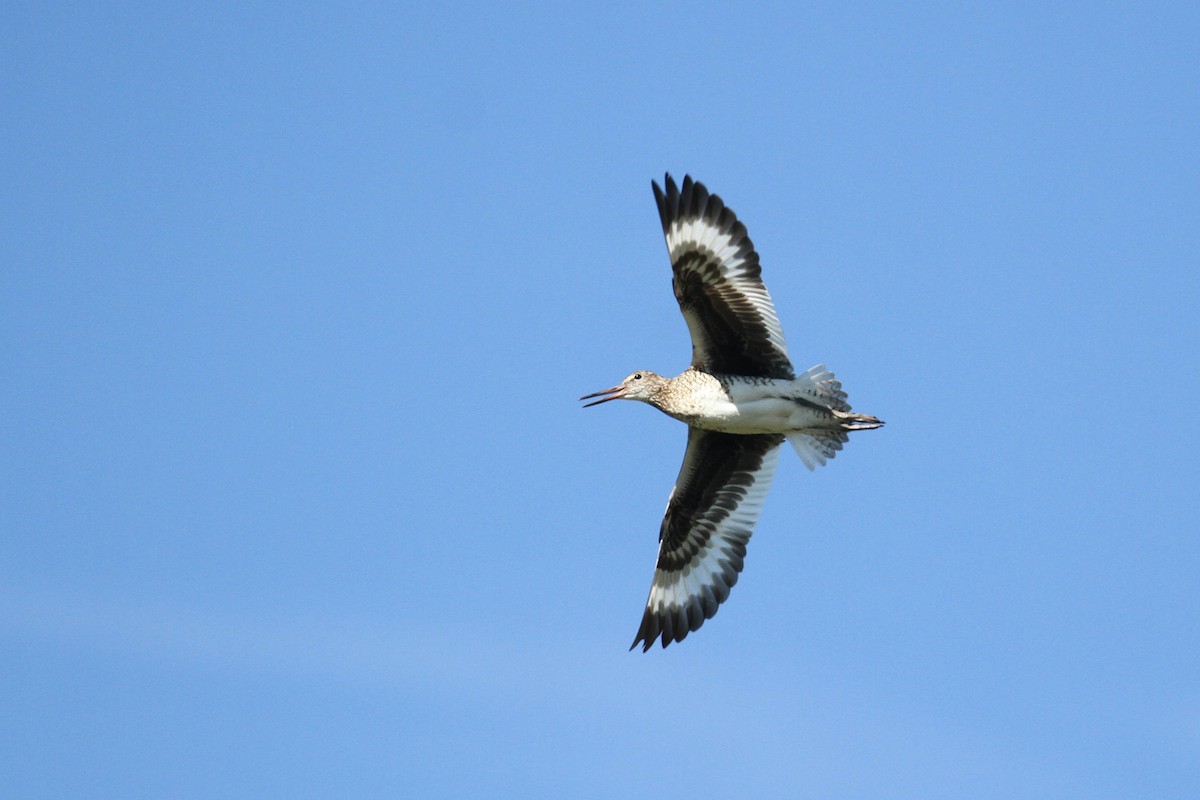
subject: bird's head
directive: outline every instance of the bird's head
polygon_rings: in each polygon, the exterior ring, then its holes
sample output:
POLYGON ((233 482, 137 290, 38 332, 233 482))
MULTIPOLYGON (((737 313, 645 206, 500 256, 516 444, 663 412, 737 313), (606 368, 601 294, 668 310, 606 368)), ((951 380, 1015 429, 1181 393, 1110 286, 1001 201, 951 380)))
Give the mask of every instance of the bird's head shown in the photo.
POLYGON ((648 370, 642 370, 633 373, 627 377, 618 385, 602 391, 583 396, 579 400, 585 400, 598 397, 602 398, 586 404, 584 408, 617 399, 634 400, 651 403, 655 394, 668 381, 664 377, 648 370))

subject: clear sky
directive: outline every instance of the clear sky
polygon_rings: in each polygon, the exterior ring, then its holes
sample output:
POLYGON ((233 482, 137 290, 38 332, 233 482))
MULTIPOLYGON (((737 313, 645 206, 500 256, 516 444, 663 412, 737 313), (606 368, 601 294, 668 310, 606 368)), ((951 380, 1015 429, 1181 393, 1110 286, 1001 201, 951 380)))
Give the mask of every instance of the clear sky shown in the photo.
POLYGON ((0 179, 0 770, 6 796, 25 798, 403 797, 1194 798, 1200 790, 1200 424, 1193 406, 1200 395, 1200 13, 1193 4, 1033 3, 912 8, 831 4, 8 4, 2 14, 0 179), (667 172, 701 179, 749 225, 798 370, 823 361, 842 378, 855 409, 887 419, 814 474, 785 451, 740 582, 718 616, 678 647, 629 654, 652 574, 659 520, 684 450, 684 426, 640 404, 581 410, 576 399, 643 367, 674 375, 691 357, 649 183, 667 172))

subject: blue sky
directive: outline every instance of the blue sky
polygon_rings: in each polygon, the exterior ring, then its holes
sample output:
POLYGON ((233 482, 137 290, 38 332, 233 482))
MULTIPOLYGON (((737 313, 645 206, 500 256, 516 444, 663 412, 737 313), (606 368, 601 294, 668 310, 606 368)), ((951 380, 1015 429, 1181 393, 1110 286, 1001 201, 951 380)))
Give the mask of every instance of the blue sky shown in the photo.
POLYGON ((293 5, 11 5, 3 12, 0 285, 0 664, 0 760, 7 792, 24 798, 417 797, 1191 798, 1200 786, 1200 551, 1197 496, 1200 221, 1200 13, 1184 4, 999 4, 989 8, 773 4, 293 5), (575 399, 643 367, 674 374, 690 357, 649 184, 667 171, 704 180, 748 224, 799 369, 823 361, 841 376, 856 409, 888 420, 812 475, 786 451, 736 590, 716 618, 678 647, 628 654, 651 577, 659 519, 683 452, 685 428, 641 405, 615 404, 582 411, 575 399))

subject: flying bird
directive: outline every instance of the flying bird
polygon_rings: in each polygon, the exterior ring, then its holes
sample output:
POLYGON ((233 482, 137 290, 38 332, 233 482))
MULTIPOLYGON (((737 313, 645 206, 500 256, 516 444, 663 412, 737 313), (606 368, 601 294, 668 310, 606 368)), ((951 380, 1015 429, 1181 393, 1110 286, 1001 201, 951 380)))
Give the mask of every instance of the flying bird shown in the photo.
POLYGON ((873 416, 852 413, 841 383, 821 364, 797 376, 787 354, 783 331, 761 274, 759 258, 744 226, 720 198, 686 175, 680 189, 668 173, 664 190, 652 182, 673 272, 673 289, 693 341, 692 362, 683 373, 671 379, 647 370, 635 371, 614 387, 582 397, 586 407, 617 399, 641 401, 688 425, 687 449, 660 527, 657 562, 642 621, 631 650, 641 643, 647 652, 658 638, 664 648, 699 628, 727 598, 742 569, 748 540, 760 515, 783 441, 787 439, 809 470, 824 464, 842 448, 850 431, 878 428, 885 423, 873 416))

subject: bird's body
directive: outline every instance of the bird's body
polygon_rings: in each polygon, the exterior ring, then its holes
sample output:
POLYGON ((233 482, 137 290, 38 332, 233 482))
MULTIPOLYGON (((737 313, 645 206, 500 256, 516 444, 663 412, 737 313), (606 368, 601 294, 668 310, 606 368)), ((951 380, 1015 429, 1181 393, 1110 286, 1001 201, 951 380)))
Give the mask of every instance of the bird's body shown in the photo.
POLYGON ((876 428, 884 423, 872 416, 852 413, 839 381, 820 364, 797 377, 787 355, 782 329, 761 277, 758 257, 744 227, 718 197, 686 176, 681 191, 668 174, 665 192, 653 184, 673 269, 673 287, 694 343, 691 367, 672 379, 647 371, 634 372, 618 385, 580 399, 601 398, 587 405, 618 399, 642 401, 689 425, 688 447, 660 529, 658 562, 642 623, 633 645, 643 644, 646 651, 660 636, 663 646, 683 639, 716 613, 742 569, 745 550, 773 476, 780 446, 786 438, 811 470, 841 450, 849 431, 876 428))
POLYGON ((798 378, 788 379, 712 374, 689 368, 677 377, 668 379, 648 371, 639 372, 643 380, 658 382, 656 390, 644 401, 672 417, 699 429, 735 434, 791 433, 848 430, 847 424, 857 422, 860 427, 877 427, 865 424, 879 421, 864 415, 847 414, 844 400, 807 374, 798 378))

